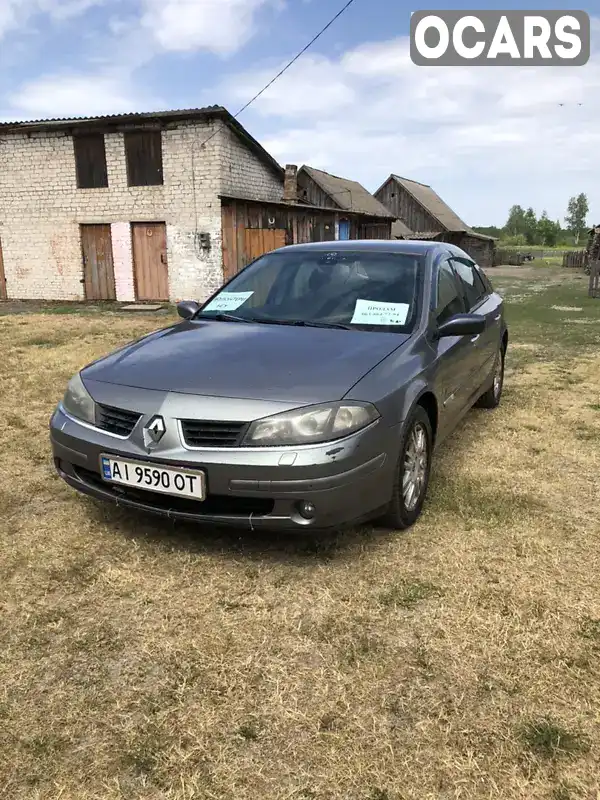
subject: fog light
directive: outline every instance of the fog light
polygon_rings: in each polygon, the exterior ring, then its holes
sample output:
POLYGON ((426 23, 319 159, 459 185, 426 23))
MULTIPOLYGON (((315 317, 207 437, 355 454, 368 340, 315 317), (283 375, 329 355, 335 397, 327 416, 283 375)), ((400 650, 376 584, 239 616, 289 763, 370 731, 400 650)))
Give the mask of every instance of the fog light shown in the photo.
POLYGON ((308 520, 312 519, 315 515, 316 511, 314 504, 306 501, 303 501, 298 504, 298 511, 302 517, 308 520))

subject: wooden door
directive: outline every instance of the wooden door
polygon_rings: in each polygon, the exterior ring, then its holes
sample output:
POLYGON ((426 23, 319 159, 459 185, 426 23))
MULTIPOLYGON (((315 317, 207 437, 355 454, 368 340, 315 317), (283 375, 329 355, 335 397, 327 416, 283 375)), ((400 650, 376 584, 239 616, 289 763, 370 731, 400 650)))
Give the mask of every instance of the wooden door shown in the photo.
POLYGON ((344 240, 350 240, 350 222, 347 220, 339 220, 339 240, 343 241, 344 240))
POLYGON ((132 223, 132 234, 134 273, 136 298, 141 301, 165 301, 169 299, 168 265, 167 260, 166 225, 162 222, 156 223, 132 223))
POLYGON ((4 269, 2 246, 1 239, 0 241, 0 300, 8 300, 6 285, 6 281, 4 269))
POLYGON ((85 299, 90 301, 115 300, 116 296, 112 248, 111 229, 110 224, 85 224, 80 226, 83 261, 83 268, 85 292, 85 299))
POLYGON ((248 263, 266 253, 286 245, 286 229, 245 229, 245 247, 248 263))

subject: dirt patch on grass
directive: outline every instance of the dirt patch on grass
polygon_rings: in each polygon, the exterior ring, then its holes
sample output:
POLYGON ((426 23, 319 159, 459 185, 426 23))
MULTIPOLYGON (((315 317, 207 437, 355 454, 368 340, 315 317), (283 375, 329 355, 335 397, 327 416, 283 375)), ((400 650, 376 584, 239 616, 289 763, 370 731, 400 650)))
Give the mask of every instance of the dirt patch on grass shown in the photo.
POLYGON ((488 269, 487 272, 493 281, 495 277, 504 278, 514 278, 520 280, 538 280, 542 276, 547 280, 555 280, 559 281, 565 276, 565 270, 559 269, 557 264, 551 264, 547 266, 543 266, 539 265, 525 265, 521 266, 501 265, 488 269))
MULTIPOLYGON (((387 534, 369 528, 324 538, 263 536, 177 526, 100 505, 76 495, 53 475, 46 433, 48 418, 69 377, 82 364, 151 329, 149 320, 41 315, 0 319, 1 440, 4 455, 0 465, 3 542, 0 556, 0 784, 6 797, 41 800, 196 799, 438 800, 442 798, 595 798, 599 788, 600 631, 598 485, 600 466, 599 390, 600 356, 575 356, 568 362, 527 363, 508 377, 503 405, 495 412, 474 411, 437 456, 429 500, 422 520, 409 534, 387 534)), ((537 346, 524 339, 515 342, 523 350, 537 346)))

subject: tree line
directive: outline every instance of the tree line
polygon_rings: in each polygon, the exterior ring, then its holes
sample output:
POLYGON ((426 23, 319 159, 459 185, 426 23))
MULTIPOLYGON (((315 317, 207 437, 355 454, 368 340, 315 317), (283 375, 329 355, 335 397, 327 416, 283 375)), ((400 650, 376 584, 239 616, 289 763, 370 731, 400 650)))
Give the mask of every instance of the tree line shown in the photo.
POLYGON ((494 226, 472 228, 476 231, 499 239, 498 245, 558 247, 556 246, 582 246, 588 229, 587 220, 589 205, 587 196, 582 193, 569 199, 563 226, 560 220, 551 220, 545 210, 538 216, 532 207, 525 209, 519 205, 513 205, 510 210, 506 224, 501 228, 494 226))

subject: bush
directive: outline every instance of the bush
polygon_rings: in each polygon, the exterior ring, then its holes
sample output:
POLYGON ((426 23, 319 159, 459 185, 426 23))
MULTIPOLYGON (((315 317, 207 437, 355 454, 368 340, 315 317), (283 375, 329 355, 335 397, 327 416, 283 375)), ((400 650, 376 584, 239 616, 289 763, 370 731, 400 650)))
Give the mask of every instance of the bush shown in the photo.
POLYGON ((510 236, 502 239, 498 244, 499 247, 508 246, 508 247, 517 246, 527 246, 526 237, 522 234, 517 234, 519 235, 510 236))

